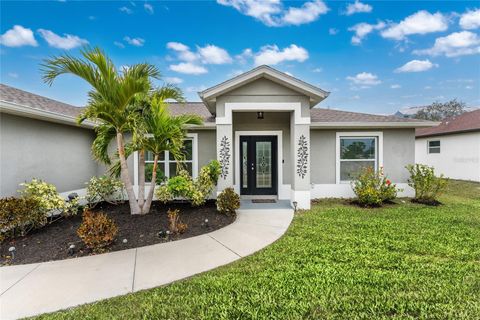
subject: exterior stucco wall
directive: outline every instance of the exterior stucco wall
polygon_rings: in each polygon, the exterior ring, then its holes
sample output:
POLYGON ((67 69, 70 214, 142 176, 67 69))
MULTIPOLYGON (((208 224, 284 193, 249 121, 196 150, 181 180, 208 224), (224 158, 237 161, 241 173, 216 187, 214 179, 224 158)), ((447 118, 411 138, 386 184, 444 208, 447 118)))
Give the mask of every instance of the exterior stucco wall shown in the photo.
MULTIPOLYGON (((233 112, 233 129, 234 133, 237 131, 282 131, 283 165, 282 171, 283 177, 283 184, 291 184, 291 168, 290 145, 290 113, 286 112, 266 112, 264 115, 264 119, 257 119, 257 115, 256 112, 233 112)), ((234 162, 240 161, 239 156, 233 152, 234 162)), ((235 150, 235 141, 233 144, 233 150, 235 150)))
POLYGON ((201 167, 207 165, 211 161, 216 159, 216 130, 192 130, 188 133, 194 133, 198 135, 198 169, 200 170, 201 167))
POLYGON ((336 184, 336 132, 357 132, 368 131, 383 132, 383 164, 385 174, 393 181, 397 183, 406 183, 409 176, 404 166, 415 163, 415 134, 414 129, 385 129, 381 130, 372 128, 368 130, 311 130, 310 134, 311 138, 311 184, 336 184))
POLYGON ((416 162, 422 164, 433 166, 438 174, 443 174, 449 178, 475 181, 480 182, 480 132, 472 132, 468 133, 463 133, 416 139, 416 162), (440 141, 441 150, 439 154, 428 154, 427 147, 427 142, 431 140, 440 141))
POLYGON ((91 145, 95 135, 93 130, 38 120, 1 113, 0 118, 0 197, 15 195, 20 183, 36 178, 42 179, 55 185, 60 192, 84 188, 86 182, 93 176, 97 175, 97 165, 91 156, 91 145))

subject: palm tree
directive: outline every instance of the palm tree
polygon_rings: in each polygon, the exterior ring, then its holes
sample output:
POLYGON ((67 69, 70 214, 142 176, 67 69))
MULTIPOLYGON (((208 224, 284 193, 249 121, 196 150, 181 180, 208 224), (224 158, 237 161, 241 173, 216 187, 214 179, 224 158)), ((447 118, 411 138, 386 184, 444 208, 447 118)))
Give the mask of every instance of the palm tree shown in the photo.
POLYGON ((62 74, 73 74, 87 81, 92 87, 88 94, 89 98, 87 106, 79 118, 80 123, 86 120, 94 121, 98 124, 97 132, 103 133, 102 139, 115 136, 121 169, 121 177, 126 189, 132 214, 141 214, 141 209, 136 199, 132 183, 129 176, 126 151, 125 134, 131 132, 142 123, 141 114, 132 111, 132 102, 136 96, 148 93, 151 89, 151 78, 160 78, 160 73, 155 66, 145 63, 136 64, 120 71, 116 69, 111 59, 107 57, 103 51, 98 48, 84 48, 81 52, 82 58, 78 58, 65 54, 61 56, 46 59, 42 65, 43 79, 47 84, 52 85, 55 79, 62 74))
MULTIPOLYGON (((187 127, 190 125, 201 125, 203 122, 199 116, 186 114, 183 115, 173 116, 169 113, 167 100, 185 101, 181 91, 174 87, 170 86, 166 86, 154 93, 149 101, 149 107, 144 110, 143 118, 147 135, 145 135, 140 144, 142 149, 139 154, 145 154, 144 151, 151 151, 154 157, 151 184, 146 201, 142 209, 142 213, 148 213, 152 202, 156 182, 157 170, 157 164, 159 157, 162 152, 167 151, 177 160, 184 159, 184 141, 187 135, 187 127)), ((144 173, 145 167, 145 158, 139 158, 139 171, 144 173)), ((144 189, 145 178, 143 174, 143 178, 139 181, 140 189, 144 189)))
MULTIPOLYGON (((127 155, 131 155, 134 151, 138 151, 139 180, 138 201, 142 214, 149 213, 156 183, 158 162, 161 153, 167 151, 177 160, 182 160, 184 157, 183 143, 186 137, 188 125, 201 125, 203 122, 201 118, 197 116, 187 114, 183 115, 173 116, 169 112, 167 100, 172 100, 183 103, 184 99, 182 92, 178 88, 168 85, 148 94, 138 95, 133 103, 136 112, 141 114, 142 123, 135 128, 132 141, 126 145, 125 151, 127 155), (150 188, 146 200, 144 195, 145 187, 145 152, 151 152, 154 158, 152 172, 150 188)), ((110 165, 112 160, 108 153, 108 147, 109 143, 114 137, 112 129, 106 126, 97 128, 97 137, 94 142, 93 147, 93 153, 96 159, 110 165)), ((118 161, 110 167, 110 173, 117 176, 120 171, 120 164, 118 161)))

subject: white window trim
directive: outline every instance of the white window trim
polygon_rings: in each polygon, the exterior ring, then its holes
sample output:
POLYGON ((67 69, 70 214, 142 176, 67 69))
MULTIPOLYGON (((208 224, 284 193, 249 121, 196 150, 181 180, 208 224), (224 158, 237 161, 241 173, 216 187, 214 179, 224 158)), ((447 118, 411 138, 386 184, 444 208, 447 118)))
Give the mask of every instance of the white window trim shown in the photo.
MULTIPOLYGON (((197 178, 198 176, 198 133, 187 133, 186 137, 192 139, 192 178, 197 178)), ((138 151, 135 151, 133 155, 134 155, 134 184, 138 186, 139 182, 138 175, 138 167, 139 163, 138 158, 138 151)), ((165 159, 162 163, 169 162, 169 153, 167 150, 165 153, 165 159)), ((169 177, 169 166, 164 166, 165 170, 165 176, 169 177)), ((151 183, 147 182, 144 184, 148 185, 151 183)))
POLYGON ((430 140, 427 140, 427 154, 432 154, 436 155, 441 154, 441 143, 440 139, 434 139, 430 140), (437 141, 439 142, 439 146, 437 147, 431 147, 434 148, 438 148, 439 150, 439 152, 437 153, 431 153, 430 150, 431 146, 430 148, 430 142, 434 142, 437 141))
POLYGON ((340 138, 345 137, 376 137, 377 143, 377 149, 376 169, 383 167, 383 132, 367 132, 358 131, 354 132, 336 132, 336 148, 335 152, 336 162, 336 184, 344 184, 351 183, 348 181, 341 181, 340 178, 340 138))

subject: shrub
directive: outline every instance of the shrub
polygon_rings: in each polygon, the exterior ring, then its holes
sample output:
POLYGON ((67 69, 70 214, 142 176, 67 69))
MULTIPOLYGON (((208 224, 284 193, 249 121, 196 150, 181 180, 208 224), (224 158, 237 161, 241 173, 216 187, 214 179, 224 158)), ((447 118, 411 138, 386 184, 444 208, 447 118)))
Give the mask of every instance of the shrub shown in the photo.
POLYGON ((113 220, 111 219, 105 214, 101 212, 96 213, 89 210, 85 210, 82 217, 82 222, 77 231, 77 234, 88 248, 95 252, 102 252, 114 241, 118 231, 118 229, 113 220))
POLYGON ((18 198, 10 197, 0 199, 0 242, 8 238, 13 238, 19 236, 24 236, 33 229, 39 228, 47 224, 47 217, 42 210, 39 209, 38 202, 33 198, 18 198))
POLYGON ((167 212, 168 218, 168 225, 169 231, 173 234, 180 234, 184 233, 187 229, 187 224, 181 222, 180 219, 180 210, 176 209, 174 210, 170 210, 170 208, 167 212))
POLYGON ((59 213, 67 215, 71 214, 75 214, 78 212, 79 204, 79 200, 77 199, 67 202, 59 195, 55 186, 38 179, 33 178, 30 183, 21 183, 20 185, 24 187, 24 189, 18 192, 25 198, 30 198, 35 200, 38 204, 38 209, 46 216, 53 211, 57 211, 59 213))
MULTIPOLYGON (((153 168, 153 163, 146 163, 145 166, 145 180, 149 182, 150 182, 152 178, 153 168)), ((166 179, 166 178, 163 171, 162 172, 161 166, 157 166, 156 184, 159 185, 163 183, 166 179)))
POLYGON ((408 183, 415 191, 415 201, 428 204, 438 204, 438 197, 445 189, 448 183, 442 174, 438 177, 435 175, 434 168, 426 165, 420 164, 416 164, 414 165, 407 165, 406 167, 410 174, 410 179, 409 177, 408 183))
POLYGON ((240 199, 239 195, 235 192, 233 188, 225 188, 217 197, 216 203, 217 205, 217 210, 221 213, 229 215, 234 215, 236 214, 236 210, 239 209, 240 205, 240 199))
POLYGON ((186 170, 181 170, 178 175, 169 179, 166 184, 159 187, 155 192, 158 200, 165 203, 171 201, 176 198, 182 198, 187 200, 194 206, 199 206, 205 203, 207 199, 212 192, 217 182, 220 172, 220 166, 218 161, 214 160, 207 165, 201 168, 198 178, 197 177, 194 181, 186 170))
POLYGON ((381 206, 384 202, 394 200, 397 195, 397 190, 396 185, 392 183, 384 176, 383 169, 376 171, 372 167, 368 167, 363 169, 356 179, 352 183, 352 187, 357 197, 358 203, 363 206, 381 206))
POLYGON ((93 208, 98 202, 105 201, 113 204, 117 204, 119 200, 123 200, 123 195, 124 185, 120 180, 106 176, 99 177, 92 177, 87 184, 86 195, 86 199, 89 205, 93 208))

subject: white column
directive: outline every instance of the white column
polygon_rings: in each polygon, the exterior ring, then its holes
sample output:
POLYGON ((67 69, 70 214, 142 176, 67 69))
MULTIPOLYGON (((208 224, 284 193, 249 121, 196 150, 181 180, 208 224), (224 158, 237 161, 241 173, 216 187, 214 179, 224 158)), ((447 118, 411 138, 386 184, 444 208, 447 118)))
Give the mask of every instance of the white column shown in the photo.
POLYGON ((217 194, 226 188, 230 187, 234 187, 234 176, 233 155, 234 157, 233 148, 233 141, 232 124, 217 124, 216 132, 217 148, 217 159, 220 163, 221 167, 221 173, 218 181, 217 188, 217 194))
POLYGON ((292 112, 291 123, 291 135, 290 139, 291 147, 292 167, 291 202, 297 202, 297 209, 310 209, 311 196, 310 169, 310 128, 309 124, 301 124, 295 123, 295 118, 292 112))

